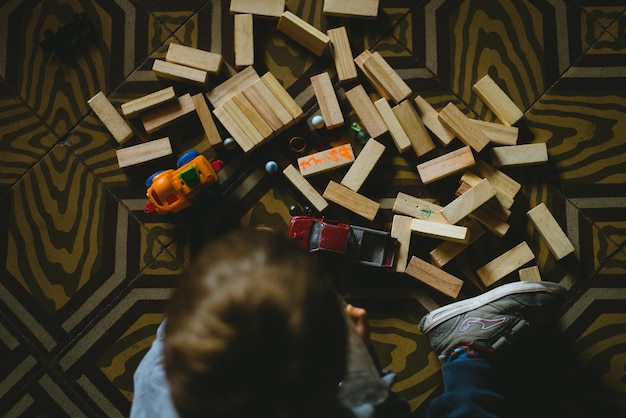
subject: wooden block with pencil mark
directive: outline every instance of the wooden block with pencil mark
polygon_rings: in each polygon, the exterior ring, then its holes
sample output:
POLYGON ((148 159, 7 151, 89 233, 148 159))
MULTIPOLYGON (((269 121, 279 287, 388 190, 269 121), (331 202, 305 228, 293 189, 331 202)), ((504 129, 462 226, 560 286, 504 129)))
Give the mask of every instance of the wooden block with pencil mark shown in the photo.
POLYGON ((176 98, 174 89, 171 86, 166 88, 127 102, 121 105, 122 114, 128 119, 130 119, 139 116, 141 113, 151 109, 176 98))
POLYGON ((222 55, 199 49, 182 45, 171 43, 168 47, 168 51, 166 55, 166 61, 169 62, 193 68, 207 72, 209 74, 217 74, 220 72, 223 61, 222 55))
POLYGON ((483 179, 481 182, 462 195, 458 197, 443 208, 441 212, 444 217, 452 224, 456 223, 485 203, 490 199, 495 196, 496 192, 487 179, 483 179))
POLYGON ((567 236, 550 211, 544 203, 540 203, 532 209, 527 212, 528 217, 539 233, 556 259, 559 260, 574 252, 574 248, 567 236))
POLYGON ((419 219, 428 220, 445 224, 449 224, 448 220, 441 214, 442 207, 434 203, 400 192, 399 192, 395 200, 392 210, 395 213, 406 215, 419 219))
POLYGON ((208 80, 208 73, 205 71, 157 59, 155 59, 152 68, 153 72, 159 77, 180 82, 192 84, 201 86, 205 86, 208 80))
POLYGON ((455 137, 455 134, 442 124, 439 118, 439 112, 435 109, 424 99, 418 95, 414 100, 419 114, 423 123, 437 138, 444 146, 449 145, 455 137))
POLYGON ((493 144, 502 145, 516 145, 518 140, 519 133, 519 129, 518 127, 502 125, 502 124, 473 119, 468 119, 473 123, 478 126, 493 144))
POLYGON ((470 146, 477 152, 481 152, 484 147, 490 143, 489 139, 478 126, 474 125, 453 103, 449 103, 439 114, 440 121, 448 128, 464 143, 470 146))
POLYGON ((240 127, 236 120, 232 117, 224 106, 220 106, 215 108, 213 112, 224 127, 230 134, 235 141, 245 153, 250 152, 255 146, 255 145, 252 139, 248 137, 247 133, 240 127))
POLYGON ((370 138, 355 160, 342 180, 341 184, 356 192, 358 192, 378 161, 382 156, 385 150, 385 146, 373 139, 370 138))
POLYGON ((261 79, 253 67, 250 66, 237 73, 210 91, 206 93, 207 98, 214 107, 215 108, 219 107, 226 101, 232 98, 236 94, 242 91, 256 82, 261 79))
POLYGON ((295 123, 303 118, 304 114, 301 108, 289 94, 285 88, 280 83, 271 72, 266 72, 261 78, 267 87, 273 94, 289 112, 294 119, 295 123))
POLYGON ((328 203, 315 189, 300 173, 293 165, 290 165, 284 169, 283 173, 286 177, 318 211, 321 212, 328 206, 328 203))
POLYGON ((382 56, 379 52, 374 52, 369 58, 364 61, 363 65, 385 88, 395 102, 398 103, 410 96, 412 92, 410 88, 382 56))
POLYGON ((470 233, 468 227, 440 223, 426 220, 417 219, 413 219, 411 226, 412 232, 424 236, 462 244, 467 244, 470 239, 470 233))
POLYGON ((289 11, 284 11, 280 17, 278 22, 277 29, 281 32, 295 41, 316 55, 320 56, 329 48, 330 40, 328 36, 315 27, 289 11))
POLYGON ((234 44, 235 66, 238 68, 247 67, 254 64, 254 43, 253 20, 252 14, 236 14, 234 17, 234 44))
POLYGON ((371 73, 364 65, 364 62, 372 56, 372 53, 366 49, 354 59, 356 65, 363 73, 366 77, 370 83, 378 93, 379 95, 388 100, 392 100, 392 97, 382 84, 371 73))
POLYGON ((175 100, 165 105, 142 114, 141 119, 143 125, 146 132, 149 134, 153 133, 171 124, 195 111, 195 106, 190 94, 186 94, 179 97, 175 100))
POLYGON ((478 275, 485 286, 488 287, 509 274, 517 270, 534 259, 535 257, 532 251, 526 242, 523 242, 485 265, 476 271, 478 275))
POLYGON ((336 147, 298 158, 297 162, 300 172, 303 176, 307 176, 322 173, 339 168, 340 168, 353 163, 355 159, 351 144, 347 143, 336 147))
POLYGON ((323 194, 324 198, 349 210, 371 221, 375 219, 377 213, 380 207, 379 203, 365 197, 331 180, 328 185, 323 194))
POLYGON ((150 141, 137 145, 116 150, 118 164, 120 168, 126 168, 161 158, 169 156, 173 154, 169 137, 159 139, 150 141))
POLYGON ((391 237, 398 239, 398 246, 396 254, 395 267, 395 271, 400 272, 405 272, 408 260, 410 245, 412 231, 411 230, 411 223, 413 219, 412 217, 400 215, 394 215, 392 220, 391 237))
POLYGON ((463 243, 458 243, 447 241, 441 244, 431 251, 430 250, 431 261, 434 265, 441 268, 475 242, 484 235, 484 230, 478 221, 473 219, 468 222, 466 226, 469 231, 469 242, 465 244, 463 243))
POLYGON ((344 118, 332 82, 328 73, 324 72, 310 78, 311 83, 323 118, 327 129, 333 129, 344 125, 344 118))
POLYGON ((325 15, 342 17, 347 18, 357 18, 374 19, 378 16, 379 0, 324 0, 323 12, 325 15))
POLYGON ((520 120, 523 116, 523 112, 519 108, 510 98, 495 82, 489 75, 485 75, 481 80, 474 84, 473 90, 487 106, 498 118, 503 123, 509 126, 514 124, 520 120))
POLYGON ((280 132, 290 126, 294 123, 294 119, 289 112, 269 89, 262 80, 259 80, 244 90, 242 91, 268 123, 271 126, 278 132, 280 132))
POLYGON ((440 292, 454 299, 457 298, 462 288, 464 282, 456 277, 433 265, 417 257, 413 256, 407 266, 406 273, 410 276, 440 292))
POLYGON ((358 85, 345 93, 346 97, 357 115, 361 123, 373 139, 378 137, 389 131, 389 130, 374 106, 369 96, 362 85, 358 85))
POLYGON ((548 159, 547 145, 544 143, 538 143, 536 144, 531 144, 508 146, 495 147, 490 150, 491 163, 496 167, 512 167, 547 163, 548 159))
POLYGON ((209 142, 212 146, 221 145, 222 141, 221 136, 213 118, 212 114, 208 106, 202 93, 198 93, 192 97, 195 109, 207 138, 209 142))
POLYGON ((411 148, 411 142, 404 129, 396 117, 386 98, 381 98, 373 103, 384 122, 386 124, 399 153, 402 153, 411 148))
POLYGON ((101 90, 94 96, 88 100, 88 104, 96 115, 119 144, 129 139, 133 135, 133 131, 125 120, 117 111, 101 90))
POLYGON ((331 46, 333 58, 339 81, 343 83, 355 80, 358 76, 349 40, 345 26, 327 30, 327 35, 331 41, 331 46))
POLYGON ((412 105, 410 101, 406 100, 392 108, 393 112, 411 141, 412 148, 418 157, 426 154, 436 148, 436 146, 432 140, 421 120, 418 113, 412 105))
POLYGON ((457 150, 448 153, 418 165, 417 170, 423 183, 428 184, 436 181, 453 174, 466 169, 475 165, 475 161, 472 150, 468 145, 457 150))
POLYGON ((285 0, 230 0, 230 13, 233 14, 237 13, 250 14, 268 17, 279 17, 283 14, 285 7, 285 0))
POLYGON ((531 267, 520 269, 518 273, 519 275, 520 281, 533 281, 535 282, 542 281, 541 275, 538 267, 536 266, 531 266, 531 267))

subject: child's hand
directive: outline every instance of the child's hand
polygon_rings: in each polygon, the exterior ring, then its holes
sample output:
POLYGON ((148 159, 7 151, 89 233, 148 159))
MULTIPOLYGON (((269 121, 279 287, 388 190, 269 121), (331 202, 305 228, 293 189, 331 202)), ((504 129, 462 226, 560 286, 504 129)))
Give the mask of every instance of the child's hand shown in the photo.
POLYGON ((348 318, 354 326, 358 333, 362 338, 365 344, 369 346, 370 340, 370 333, 366 310, 362 308, 356 307, 350 304, 346 304, 346 311, 348 318))

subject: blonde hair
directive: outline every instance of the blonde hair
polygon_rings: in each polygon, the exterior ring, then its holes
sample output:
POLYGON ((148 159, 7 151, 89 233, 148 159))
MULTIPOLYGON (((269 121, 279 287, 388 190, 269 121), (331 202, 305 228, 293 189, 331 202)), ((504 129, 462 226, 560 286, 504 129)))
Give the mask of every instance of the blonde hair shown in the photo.
POLYGON ((242 230, 230 234, 214 242, 202 251, 186 277, 175 291, 169 303, 164 345, 166 370, 174 404, 183 417, 327 417, 335 406, 337 386, 345 371, 346 327, 340 300, 312 258, 282 236, 268 231, 242 230))

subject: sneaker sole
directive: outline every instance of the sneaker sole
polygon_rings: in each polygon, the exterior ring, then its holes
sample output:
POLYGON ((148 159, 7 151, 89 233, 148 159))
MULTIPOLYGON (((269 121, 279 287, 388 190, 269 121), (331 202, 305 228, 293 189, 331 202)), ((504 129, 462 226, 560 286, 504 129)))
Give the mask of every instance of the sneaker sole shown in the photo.
POLYGON ((510 295, 539 292, 545 292, 557 294, 565 294, 565 289, 559 285, 550 282, 554 287, 535 282, 514 282, 496 288, 481 295, 465 300, 446 305, 435 310, 426 315, 420 323, 419 327, 421 332, 425 334, 433 328, 453 317, 470 311, 510 295))

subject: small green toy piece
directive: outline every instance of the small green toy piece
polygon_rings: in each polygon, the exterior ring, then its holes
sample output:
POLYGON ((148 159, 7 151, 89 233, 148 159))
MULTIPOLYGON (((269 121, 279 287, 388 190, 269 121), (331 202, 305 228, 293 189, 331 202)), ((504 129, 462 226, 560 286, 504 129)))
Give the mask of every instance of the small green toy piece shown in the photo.
POLYGON ((352 130, 356 132, 356 139, 361 145, 365 145, 365 144, 369 139, 370 137, 367 131, 364 130, 361 125, 357 122, 352 122, 351 127, 352 130))

